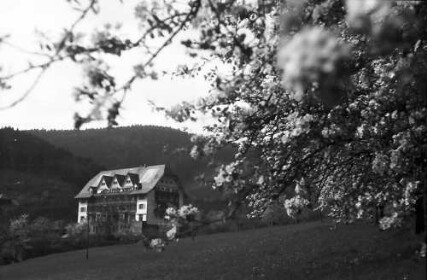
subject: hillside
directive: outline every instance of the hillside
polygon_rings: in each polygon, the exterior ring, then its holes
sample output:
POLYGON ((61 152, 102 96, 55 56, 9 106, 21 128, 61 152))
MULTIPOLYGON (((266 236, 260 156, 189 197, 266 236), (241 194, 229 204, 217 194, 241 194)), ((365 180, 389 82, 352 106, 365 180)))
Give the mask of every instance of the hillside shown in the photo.
POLYGON ((9 215, 14 216, 18 214, 25 213, 35 216, 43 216, 55 219, 75 219, 76 202, 73 197, 80 190, 82 185, 104 167, 84 158, 77 157, 65 150, 54 146, 36 136, 20 131, 6 128, 0 130, 0 192, 12 198, 16 199, 19 204, 9 215))
POLYGON ((258 229, 240 232, 198 236, 194 242, 188 238, 172 244, 162 253, 144 250, 142 245, 125 245, 94 248, 89 249, 89 260, 86 260, 84 250, 52 255, 33 259, 20 263, 0 267, 0 279, 7 279, 140 279, 320 279, 376 279, 425 279, 425 260, 414 256, 416 242, 412 234, 404 230, 381 232, 374 226, 362 225, 342 225, 331 231, 329 224, 315 223, 258 229))
POLYGON ((68 182, 54 176, 46 175, 42 175, 30 172, 24 172, 12 169, 0 169, 0 193, 2 193, 18 202, 18 206, 14 206, 5 210, 0 218, 0 222, 7 222, 12 218, 22 214, 29 214, 32 219, 40 216, 48 218, 52 220, 60 220, 75 221, 77 213, 77 204, 74 198, 75 194, 79 191, 79 185, 68 182))
MULTIPOLYGON (((67 130, 33 130, 28 132, 47 141, 53 145, 65 149, 78 156, 90 158, 98 164, 104 166, 108 169, 113 169, 144 165, 153 165, 166 163, 171 169, 180 179, 188 194, 191 196, 199 198, 216 198, 220 195, 209 188, 205 188, 195 181, 194 177, 204 172, 209 174, 213 174, 213 167, 210 167, 207 160, 194 160, 189 155, 189 151, 193 145, 190 140, 191 135, 185 132, 167 127, 145 126, 134 126, 130 127, 120 127, 112 129, 67 130)), ((226 162, 231 159, 232 154, 227 149, 223 151, 214 159, 215 163, 226 162)))

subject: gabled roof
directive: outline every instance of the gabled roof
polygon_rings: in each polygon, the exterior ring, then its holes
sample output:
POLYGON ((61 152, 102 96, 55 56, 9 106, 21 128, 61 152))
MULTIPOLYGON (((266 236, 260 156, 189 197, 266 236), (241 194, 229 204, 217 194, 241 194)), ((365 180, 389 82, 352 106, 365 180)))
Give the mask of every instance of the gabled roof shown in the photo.
POLYGON ((139 182, 139 178, 138 174, 132 173, 128 173, 127 176, 129 176, 130 179, 133 184, 138 184, 139 182))
POLYGON ((101 171, 90 180, 86 184, 82 189, 74 198, 87 198, 91 196, 90 189, 91 186, 97 186, 103 177, 106 178, 110 177, 112 178, 116 175, 126 176, 128 174, 136 174, 132 177, 137 180, 137 184, 141 186, 141 187, 130 192, 122 193, 125 194, 143 194, 147 193, 152 190, 160 179, 164 175, 165 169, 165 165, 157 165, 153 166, 142 166, 130 168, 113 170, 101 171), (135 175, 139 176, 137 179, 135 175))
POLYGON ((100 186, 99 185, 101 182, 103 178, 108 188, 112 187, 111 186, 111 184, 113 180, 113 176, 110 176, 105 175, 101 176, 101 177, 99 181, 96 185, 96 186, 100 186))
POLYGON ((126 177, 126 175, 116 174, 115 173, 115 178, 116 178, 120 186, 123 187, 123 184, 126 177))

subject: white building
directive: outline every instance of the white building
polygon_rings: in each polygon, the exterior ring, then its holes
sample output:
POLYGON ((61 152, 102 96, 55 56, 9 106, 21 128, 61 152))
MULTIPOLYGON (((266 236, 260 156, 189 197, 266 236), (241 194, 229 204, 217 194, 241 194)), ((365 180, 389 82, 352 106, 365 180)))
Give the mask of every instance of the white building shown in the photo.
POLYGON ((89 219, 92 232, 98 232, 105 229, 105 225, 112 226, 111 230, 118 231, 123 231, 132 227, 142 228, 141 221, 148 225, 161 225, 164 221, 164 213, 166 208, 172 206, 179 207, 183 205, 183 195, 182 188, 177 177, 169 172, 165 172, 165 165, 157 165, 155 166, 144 166, 113 170, 102 171, 95 176, 86 184, 75 198, 78 199, 78 215, 77 220, 79 223, 86 220, 89 214, 89 219))

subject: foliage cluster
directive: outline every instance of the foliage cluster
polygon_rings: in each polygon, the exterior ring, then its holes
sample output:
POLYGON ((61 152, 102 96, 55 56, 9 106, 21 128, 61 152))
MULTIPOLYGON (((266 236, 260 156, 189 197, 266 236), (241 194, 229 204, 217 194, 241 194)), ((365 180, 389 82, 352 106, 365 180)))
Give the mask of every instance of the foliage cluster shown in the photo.
MULTIPOLYGON (((419 73, 425 71, 427 64, 426 30, 427 6, 421 1, 342 1, 338 0, 318 1, 313 0, 260 3, 252 5, 243 5, 237 1, 226 1, 225 6, 217 5, 216 14, 201 24, 201 39, 210 47, 212 56, 230 68, 229 72, 216 72, 209 77, 213 82, 210 98, 201 100, 196 104, 182 104, 181 110, 168 112, 178 120, 193 118, 198 111, 211 114, 218 122, 209 128, 210 134, 199 137, 193 156, 213 154, 219 148, 231 143, 237 147, 234 161, 220 168, 213 187, 228 193, 236 204, 246 201, 251 208, 253 217, 261 215, 272 203, 281 202, 291 216, 304 207, 318 208, 339 221, 352 222, 358 219, 374 220, 376 207, 386 207, 386 216, 379 222, 382 229, 400 225, 413 211, 416 200, 422 199, 426 183, 426 81, 419 73), (257 161, 249 159, 247 155, 252 149, 261 153, 257 161), (203 36, 208 30, 213 35, 203 36)), ((194 50, 204 50, 195 39, 194 50)))
POLYGON ((55 253, 63 252, 91 247, 134 243, 140 240, 141 236, 137 236, 129 234, 90 234, 88 241, 87 232, 87 223, 67 223, 62 220, 53 221, 43 217, 39 217, 32 219, 27 215, 24 214, 14 219, 11 219, 9 224, 2 225, 2 230, 0 236, 0 265, 23 261, 23 260, 55 253))

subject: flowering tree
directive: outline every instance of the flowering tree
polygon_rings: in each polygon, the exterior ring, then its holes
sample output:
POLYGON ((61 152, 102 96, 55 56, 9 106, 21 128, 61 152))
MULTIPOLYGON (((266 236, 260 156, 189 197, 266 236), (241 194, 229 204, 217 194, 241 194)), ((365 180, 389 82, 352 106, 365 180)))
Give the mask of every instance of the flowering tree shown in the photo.
POLYGON ((167 208, 166 211, 165 219, 169 221, 172 226, 170 230, 166 232, 166 236, 168 240, 178 240, 180 235, 181 237, 185 228, 190 228, 189 230, 192 234, 193 239, 194 237, 194 231, 192 227, 192 223, 195 219, 196 216, 199 212, 198 208, 190 204, 182 206, 178 209, 171 207, 167 208))
POLYGON ((273 201, 280 200, 291 216, 305 206, 313 206, 324 211, 337 220, 349 222, 359 219, 373 219, 377 208, 385 208, 386 216, 381 219, 380 226, 385 229, 399 224, 412 214, 416 200, 422 199, 426 184, 426 83, 421 74, 426 67, 426 5, 418 1, 331 1, 288 1, 284 4, 271 3, 260 6, 225 9, 219 20, 206 23, 200 42, 188 42, 189 46, 200 49, 201 42, 210 46, 214 57, 230 68, 228 72, 212 73, 208 76, 213 82, 212 96, 193 105, 185 104, 178 110, 168 112, 179 120, 195 117, 194 112, 200 111, 211 114, 218 122, 209 128, 210 134, 196 139, 197 146, 192 151, 192 156, 209 155, 225 145, 235 145, 237 149, 234 162, 220 167, 213 186, 233 194, 237 201, 246 200, 252 209, 252 216, 260 215, 273 201), (260 154, 256 159, 247 156, 251 150, 260 154))
POLYGON ((193 104, 185 103, 165 112, 179 121, 196 120, 199 113, 210 114, 217 122, 207 128, 208 134, 194 138, 195 146, 191 152, 192 156, 209 156, 222 147, 233 144, 236 148, 235 161, 220 167, 213 186, 230 195, 231 207, 247 202, 253 216, 259 215, 274 201, 280 201, 291 216, 304 207, 315 207, 324 211, 337 220, 349 222, 359 219, 373 219, 377 207, 384 208, 387 215, 379 223, 384 228, 398 225, 407 218, 426 191, 427 162, 426 121, 427 82, 423 75, 427 67, 426 23, 427 5, 422 1, 352 0, 291 0, 283 1, 189 0, 185 6, 181 1, 142 1, 135 11, 141 22, 141 37, 135 42, 116 35, 111 28, 95 33, 90 42, 82 41, 75 33, 75 29, 88 13, 97 11, 98 0, 85 2, 81 15, 60 40, 46 45, 46 61, 13 74, 0 77, 0 87, 7 89, 12 78, 23 73, 39 71, 38 79, 51 64, 70 59, 85 67, 87 79, 76 90, 76 99, 90 99, 94 109, 86 116, 76 115, 75 128, 100 117, 104 111, 109 125, 114 125, 125 95, 137 80, 148 78, 156 79, 158 74, 153 66, 156 58, 185 29, 193 30, 192 39, 182 40, 191 57, 200 57, 200 63, 180 67, 175 74, 183 76, 201 74, 212 83, 211 95, 193 104), (116 56, 133 49, 141 49, 148 59, 135 65, 133 75, 120 86, 110 72, 105 57, 116 56))

